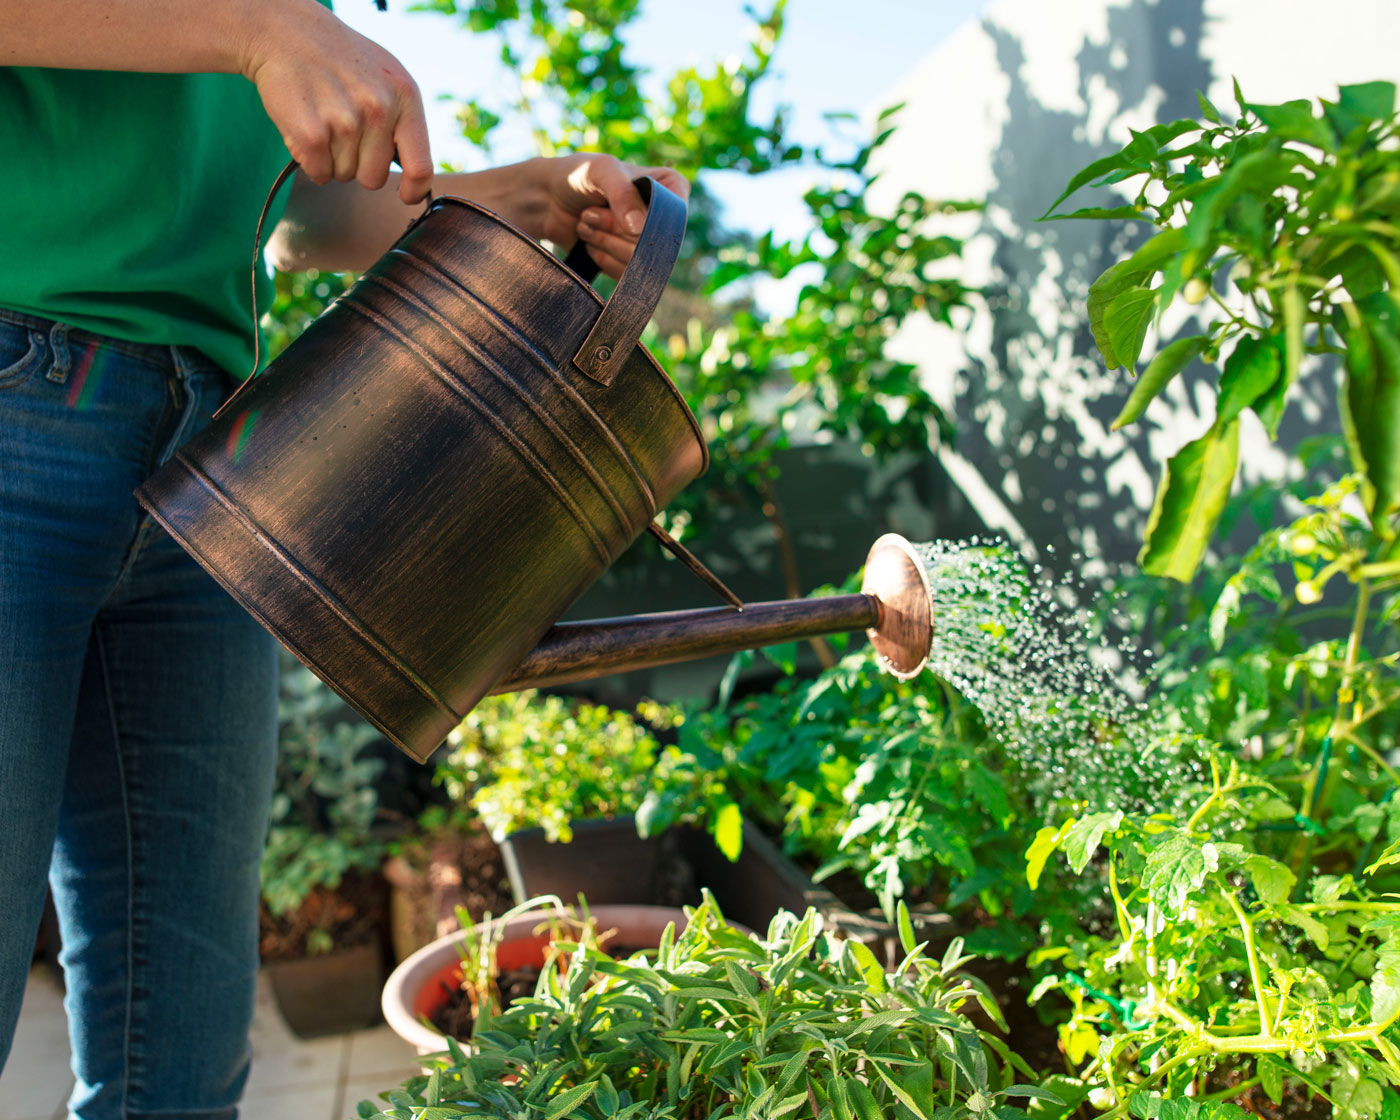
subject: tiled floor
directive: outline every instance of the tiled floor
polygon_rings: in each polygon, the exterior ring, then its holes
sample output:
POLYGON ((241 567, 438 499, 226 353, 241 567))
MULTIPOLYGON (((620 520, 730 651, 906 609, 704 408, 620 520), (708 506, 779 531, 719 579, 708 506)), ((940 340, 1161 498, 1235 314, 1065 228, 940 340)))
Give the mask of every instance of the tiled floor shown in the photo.
MULTIPOLYGON (((252 1035, 253 1067, 239 1116, 244 1120, 350 1120, 359 1101, 393 1088, 418 1070, 414 1051, 384 1026, 343 1035, 300 1041, 287 1029, 265 983, 260 983, 252 1035)), ((31 974, 12 1051, 0 1078, 0 1120, 65 1120, 65 1102, 73 1081, 68 1065, 69 1052, 60 989, 50 973, 37 967, 31 974)))

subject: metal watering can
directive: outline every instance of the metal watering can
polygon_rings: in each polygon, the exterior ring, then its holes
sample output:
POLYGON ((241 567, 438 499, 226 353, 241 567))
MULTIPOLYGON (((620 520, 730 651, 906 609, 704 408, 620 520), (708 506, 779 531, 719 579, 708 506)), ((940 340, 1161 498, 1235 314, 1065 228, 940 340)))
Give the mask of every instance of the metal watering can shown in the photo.
POLYGON ((463 198, 438 196, 390 250, 260 375, 245 382, 206 429, 136 491, 141 504, 280 641, 402 750, 423 762, 484 695, 863 628, 893 671, 907 678, 922 668, 933 636, 927 572, 907 540, 890 534, 874 543, 858 595, 745 605, 652 520, 708 463, 705 439, 678 391, 639 340, 674 267, 686 221, 686 203, 649 177, 636 182, 649 211, 632 258, 606 304, 587 282, 596 270, 582 251, 563 262, 501 217, 463 198), (650 531, 729 602, 726 607, 553 625, 565 610, 643 531, 650 531))

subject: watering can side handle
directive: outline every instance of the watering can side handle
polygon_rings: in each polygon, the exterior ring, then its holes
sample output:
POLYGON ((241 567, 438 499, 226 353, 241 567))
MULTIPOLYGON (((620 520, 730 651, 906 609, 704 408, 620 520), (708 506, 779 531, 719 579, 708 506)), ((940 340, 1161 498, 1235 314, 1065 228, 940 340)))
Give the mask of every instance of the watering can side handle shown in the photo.
POLYGON ((686 202, 649 176, 633 180, 648 207, 645 222, 632 256, 612 294, 572 361, 585 376, 608 387, 637 344, 670 278, 680 250, 687 217, 686 202))
POLYGON ((223 413, 257 376, 262 357, 261 350, 262 334, 260 326, 260 313, 258 307, 258 273, 262 265, 263 233, 270 210, 277 195, 300 165, 291 160, 281 171, 274 182, 262 207, 255 232, 251 273, 251 302, 253 326, 253 367, 247 376, 215 412, 214 418, 223 413))

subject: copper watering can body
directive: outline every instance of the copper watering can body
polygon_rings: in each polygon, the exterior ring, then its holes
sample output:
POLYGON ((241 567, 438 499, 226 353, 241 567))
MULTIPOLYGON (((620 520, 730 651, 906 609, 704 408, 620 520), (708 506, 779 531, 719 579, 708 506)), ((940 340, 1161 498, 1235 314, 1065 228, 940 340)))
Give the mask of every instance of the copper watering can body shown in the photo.
MULTIPOLYGON (((708 464, 704 438, 678 391, 638 340, 674 265, 685 223, 685 204, 652 180, 638 180, 651 205, 632 260, 608 303, 531 237, 466 199, 437 198, 386 255, 258 376, 245 384, 206 428, 136 492, 140 501, 260 622, 398 746, 423 761, 484 695, 520 678, 518 670, 559 616, 708 464)), ((597 639, 571 644, 545 674, 587 676, 597 639)), ((873 623, 874 602, 825 632, 873 623)))

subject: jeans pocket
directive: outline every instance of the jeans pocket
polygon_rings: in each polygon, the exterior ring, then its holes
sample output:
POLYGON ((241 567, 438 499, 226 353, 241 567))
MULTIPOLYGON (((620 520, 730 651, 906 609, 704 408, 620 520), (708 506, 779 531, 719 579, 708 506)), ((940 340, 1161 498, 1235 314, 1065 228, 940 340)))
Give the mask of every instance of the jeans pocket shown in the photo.
POLYGON ((0 391, 20 385, 42 366, 46 351, 46 337, 42 332, 22 326, 0 323, 0 391))

